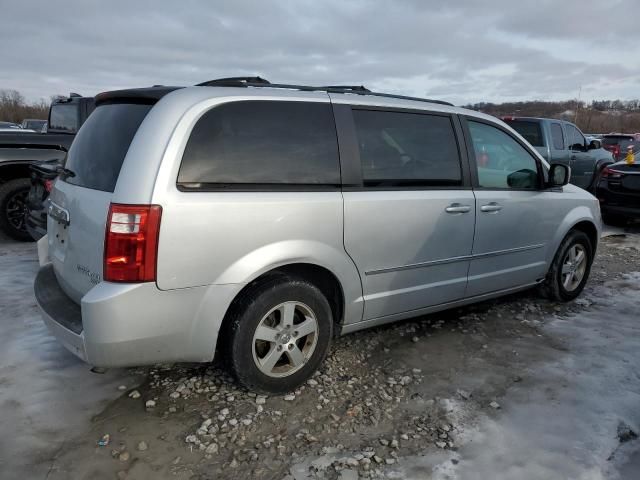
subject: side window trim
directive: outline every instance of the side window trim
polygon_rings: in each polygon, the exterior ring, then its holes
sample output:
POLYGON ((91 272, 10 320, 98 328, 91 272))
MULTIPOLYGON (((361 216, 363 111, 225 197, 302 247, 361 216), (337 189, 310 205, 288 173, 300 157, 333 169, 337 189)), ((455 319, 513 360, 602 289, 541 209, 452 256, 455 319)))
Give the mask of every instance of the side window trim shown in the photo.
POLYGON ((348 191, 356 191, 365 190, 369 191, 382 190, 396 191, 439 190, 470 190, 472 186, 472 176, 463 131, 457 115, 439 111, 405 108, 399 108, 363 105, 333 104, 334 110, 342 172, 343 190, 348 191), (396 113, 406 113, 446 117, 451 121, 457 148, 462 180, 459 186, 417 186, 413 185, 403 186, 364 186, 360 152, 353 114, 354 110, 369 111, 376 111, 396 113))
POLYGON ((515 137, 506 129, 500 125, 491 121, 476 117, 467 115, 459 115, 461 121, 468 155, 471 174, 472 186, 473 190, 517 191, 537 191, 544 190, 544 182, 547 176, 546 172, 537 156, 532 152, 530 147, 515 137), (477 170, 477 164, 471 135, 468 124, 469 121, 478 122, 496 128, 507 135, 525 149, 526 152, 532 157, 536 164, 538 175, 539 184, 537 189, 504 188, 484 187, 480 186, 477 170))
POLYGON ((332 104, 337 136, 339 157, 339 161, 341 172, 341 181, 343 187, 362 187, 362 174, 358 144, 354 121, 351 106, 344 104, 332 104))

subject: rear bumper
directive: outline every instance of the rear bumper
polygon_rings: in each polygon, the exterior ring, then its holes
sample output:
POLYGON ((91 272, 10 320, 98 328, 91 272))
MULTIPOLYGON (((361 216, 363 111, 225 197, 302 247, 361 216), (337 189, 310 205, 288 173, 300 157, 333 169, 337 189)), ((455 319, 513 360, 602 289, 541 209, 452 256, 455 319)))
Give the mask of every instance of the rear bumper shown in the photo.
POLYGON ((70 351, 89 364, 101 367, 121 367, 170 362, 207 362, 213 359, 218 331, 227 306, 239 287, 226 285, 197 287, 166 291, 159 290, 154 283, 126 284, 100 282, 82 298, 80 306, 73 302, 60 287, 51 264, 41 268, 37 275, 34 287, 37 302, 45 323, 56 338, 70 351))
POLYGON ((61 289, 55 276, 52 264, 47 264, 39 270, 34 283, 34 291, 37 303, 40 308, 44 322, 55 337, 70 351, 83 360, 87 362, 87 356, 84 346, 83 330, 80 306, 73 302, 61 289))

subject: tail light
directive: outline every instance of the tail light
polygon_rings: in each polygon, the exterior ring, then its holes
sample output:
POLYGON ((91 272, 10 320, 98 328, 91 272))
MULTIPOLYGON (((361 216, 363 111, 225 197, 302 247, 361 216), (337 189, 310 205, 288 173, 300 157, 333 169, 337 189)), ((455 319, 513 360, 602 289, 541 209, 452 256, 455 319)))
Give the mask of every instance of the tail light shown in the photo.
POLYGON ((103 277, 105 281, 118 282, 150 282, 156 280, 156 267, 158 240, 162 209, 159 205, 134 205, 110 204, 106 228, 104 252, 104 268, 103 277))
POLYGON ((612 152, 615 159, 617 160, 620 154, 620 147, 617 145, 613 148, 612 152))
POLYGON ((45 180, 44 183, 44 187, 47 192, 51 192, 51 191, 53 187, 53 180, 45 180))
POLYGON ((602 178, 614 179, 618 179, 622 178, 623 174, 620 172, 612 169, 608 167, 606 167, 602 170, 601 174, 602 178))

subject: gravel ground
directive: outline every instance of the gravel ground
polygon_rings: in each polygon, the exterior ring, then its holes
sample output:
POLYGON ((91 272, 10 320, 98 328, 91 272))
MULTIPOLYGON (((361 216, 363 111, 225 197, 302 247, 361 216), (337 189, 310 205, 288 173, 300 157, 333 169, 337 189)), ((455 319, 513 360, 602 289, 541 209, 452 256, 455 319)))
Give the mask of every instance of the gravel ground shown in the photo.
MULTIPOLYGON (((103 400, 90 399, 92 418, 81 411, 72 429, 58 428, 56 451, 38 450, 40 464, 48 466, 46 478, 212 479, 217 478, 461 478, 585 478, 637 478, 638 454, 634 435, 640 425, 628 407, 640 399, 640 379, 633 368, 640 359, 640 337, 635 329, 640 285, 640 276, 629 273, 640 270, 640 234, 608 237, 602 242, 585 295, 571 304, 557 304, 540 299, 533 291, 337 338, 325 366, 303 387, 287 396, 261 397, 239 389, 217 365, 158 366, 148 369, 109 371, 110 377, 88 374, 80 363, 65 379, 65 385, 87 385, 86 376, 101 384, 88 389, 103 400), (601 328, 610 315, 617 321, 614 329, 601 328), (131 378, 145 378, 145 382, 132 388, 131 378), (113 399, 102 411, 105 399, 113 399)), ((22 451, 20 466, 33 461, 33 443, 7 435, 13 452, 22 451)), ((26 265, 31 279, 34 271, 27 249, 10 250, 26 265)), ((43 426, 39 423, 27 426, 32 436, 38 437, 43 426)), ((33 298, 21 291, 31 310, 33 298)), ((45 406, 42 418, 56 414, 45 406)), ((11 406, 2 401, 3 418, 11 406)), ((66 390, 54 394, 77 398, 66 390)), ((0 439, 0 462, 6 453, 0 439)), ((64 359, 74 365, 72 355, 64 359)), ((20 319, 23 312, 11 311, 20 319)), ((3 287, 13 291, 11 282, 3 287)))

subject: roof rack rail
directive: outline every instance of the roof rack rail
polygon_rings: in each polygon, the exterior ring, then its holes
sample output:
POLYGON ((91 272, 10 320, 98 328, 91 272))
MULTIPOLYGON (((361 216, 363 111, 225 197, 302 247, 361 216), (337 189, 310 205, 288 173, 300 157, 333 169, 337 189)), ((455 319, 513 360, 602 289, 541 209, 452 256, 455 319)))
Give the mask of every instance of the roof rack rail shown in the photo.
POLYGON ((259 85, 261 86, 270 85, 269 81, 259 76, 248 76, 244 77, 240 76, 241 77, 230 77, 215 79, 196 84, 196 86, 248 86, 250 83, 252 86, 259 85))
POLYGON ((359 86, 343 85, 323 86, 312 86, 289 84, 280 84, 270 83, 269 81, 258 76, 253 77, 231 77, 211 80, 197 84, 196 86, 219 86, 242 87, 261 87, 287 89, 303 91, 323 91, 329 93, 349 93, 353 94, 405 100, 416 101, 452 106, 454 105, 446 101, 392 94, 374 92, 361 85, 359 86))
POLYGON ((319 89, 325 89, 328 91, 336 91, 341 90, 356 93, 360 92, 361 93, 372 93, 372 91, 361 85, 357 86, 333 85, 335 86, 328 86, 316 87, 319 89))

